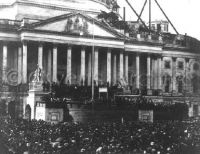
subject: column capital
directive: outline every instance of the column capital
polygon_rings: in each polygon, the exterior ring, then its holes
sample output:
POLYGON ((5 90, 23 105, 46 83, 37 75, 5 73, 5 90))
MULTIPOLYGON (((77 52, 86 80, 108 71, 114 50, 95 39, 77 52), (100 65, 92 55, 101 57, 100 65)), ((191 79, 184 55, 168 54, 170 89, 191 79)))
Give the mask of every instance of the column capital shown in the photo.
POLYGON ((162 59, 163 57, 163 55, 161 54, 157 54, 157 57, 162 59))
POLYGON ((81 51, 82 49, 85 50, 87 46, 83 45, 81 45, 81 51))
POLYGON ((66 46, 67 50, 72 50, 73 45, 69 44, 66 46))
POLYGON ((69 44, 65 44, 67 45, 67 48, 71 48, 75 45, 71 44, 67 43, 69 44))
POLYGON ((111 48, 107 48, 107 52, 111 52, 113 50, 111 48))
POLYGON ((136 56, 140 56, 142 54, 138 52, 137 51, 136 56))
POLYGON ((99 46, 95 46, 94 49, 95 51, 100 49, 100 47, 99 46))
POLYGON ((163 58, 162 54, 151 54, 152 59, 154 59, 163 58))
POLYGON ((147 53, 147 57, 151 57, 153 55, 151 53, 147 53))
POLYGON ((125 50, 123 49, 119 49, 120 54, 121 53, 125 53, 125 50))
POLYGON ((8 45, 10 43, 7 41, 3 40, 2 43, 2 45, 8 45))
POLYGON ((53 48, 57 48, 59 44, 57 43, 53 43, 53 48))
POLYGON ((42 47, 43 46, 45 42, 39 41, 38 44, 39 47, 42 47))
POLYGON ((23 40, 21 41, 23 45, 27 45, 28 41, 27 40, 23 40))

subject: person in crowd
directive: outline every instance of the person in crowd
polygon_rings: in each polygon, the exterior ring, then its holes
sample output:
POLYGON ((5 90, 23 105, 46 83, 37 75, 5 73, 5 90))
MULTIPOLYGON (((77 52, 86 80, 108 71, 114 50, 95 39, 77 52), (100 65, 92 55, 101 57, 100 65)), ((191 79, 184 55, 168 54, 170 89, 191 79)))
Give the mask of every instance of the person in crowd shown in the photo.
POLYGON ((191 119, 183 121, 162 121, 151 123, 147 123, 127 121, 120 122, 120 121, 101 122, 75 123, 76 122, 53 124, 43 121, 35 121, 37 120, 28 121, 21 119, 14 120, 6 117, 0 117, 0 142, 6 144, 10 152, 14 152, 18 154, 26 153, 33 154, 60 154, 73 153, 77 154, 82 153, 113 153, 150 154, 190 154, 196 154, 200 153, 200 120, 191 119))

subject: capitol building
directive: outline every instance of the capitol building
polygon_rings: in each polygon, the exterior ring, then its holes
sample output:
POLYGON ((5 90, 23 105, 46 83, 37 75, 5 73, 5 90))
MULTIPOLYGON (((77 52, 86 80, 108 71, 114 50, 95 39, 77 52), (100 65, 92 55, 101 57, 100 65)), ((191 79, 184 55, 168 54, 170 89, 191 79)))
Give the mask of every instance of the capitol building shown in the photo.
MULTIPOLYGON (((62 79, 64 84, 68 85, 87 86, 112 86, 119 84, 125 88, 126 93, 133 96, 142 95, 150 97, 156 102, 180 102, 187 103, 189 108, 189 114, 192 116, 200 114, 200 54, 199 41, 194 38, 184 35, 171 35, 167 33, 169 37, 167 38, 162 35, 149 34, 136 31, 134 34, 122 28, 117 28, 110 24, 105 19, 97 17, 103 12, 108 13, 112 11, 117 13, 119 8, 115 1, 111 0, 14 0, 0 5, 0 39, 1 93, 1 101, 6 102, 8 111, 9 103, 15 103, 15 114, 19 116, 23 116, 30 97, 30 86, 33 79, 35 70, 40 67, 43 81, 51 83, 59 83, 62 79)), ((156 22, 152 22, 152 27, 156 30, 156 22)), ((163 31, 168 31, 163 25, 163 31)), ((162 22, 158 25, 166 24, 166 22, 162 22)))

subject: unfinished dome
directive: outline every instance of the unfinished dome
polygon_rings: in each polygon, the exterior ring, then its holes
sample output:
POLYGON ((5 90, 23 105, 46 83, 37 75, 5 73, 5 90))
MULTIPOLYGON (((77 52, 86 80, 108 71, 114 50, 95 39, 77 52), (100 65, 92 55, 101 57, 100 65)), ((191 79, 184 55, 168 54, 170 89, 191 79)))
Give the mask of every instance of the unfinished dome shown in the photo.
POLYGON ((103 11, 108 12, 112 7, 113 1, 115 0, 11 0, 6 3, 2 4, 1 5, 0 10, 0 14, 4 14, 3 15, 1 18, 16 19, 20 20, 24 18, 29 18, 38 20, 50 18, 49 17, 57 16, 68 13, 73 12, 77 12, 77 11, 85 13, 92 16, 96 16, 99 12, 103 11), (9 14, 5 12, 13 12, 9 14))

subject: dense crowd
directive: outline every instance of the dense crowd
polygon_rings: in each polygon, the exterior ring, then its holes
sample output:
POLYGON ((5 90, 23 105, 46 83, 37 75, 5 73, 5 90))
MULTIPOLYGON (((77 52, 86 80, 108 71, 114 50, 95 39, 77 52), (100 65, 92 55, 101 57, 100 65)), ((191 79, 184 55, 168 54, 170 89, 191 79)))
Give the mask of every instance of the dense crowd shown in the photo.
MULTIPOLYGON (((77 85, 72 85, 61 83, 51 82, 53 83, 45 82, 43 84, 43 91, 47 92, 51 92, 52 97, 57 98, 69 98, 75 101, 82 101, 90 99, 92 94, 92 88, 91 86, 77 85)), ((109 98, 113 98, 114 96, 114 94, 119 93, 123 91, 118 85, 113 86, 109 86, 109 83, 106 84, 97 86, 95 84, 94 89, 94 98, 97 99, 99 98, 99 88, 103 88, 101 87, 107 88, 107 91, 108 93, 103 93, 101 96, 107 97, 107 94, 109 98)))
POLYGON ((15 151, 15 153, 20 154, 27 152, 31 154, 50 154, 83 153, 113 153, 154 154, 200 154, 200 120, 176 121, 169 121, 149 123, 133 122, 128 121, 118 122, 89 122, 84 124, 82 123, 65 123, 53 124, 42 121, 38 121, 12 120, 8 118, 0 118, 0 137, 7 146, 10 147, 10 151, 15 151))

